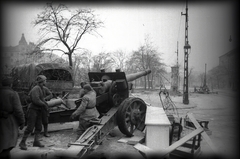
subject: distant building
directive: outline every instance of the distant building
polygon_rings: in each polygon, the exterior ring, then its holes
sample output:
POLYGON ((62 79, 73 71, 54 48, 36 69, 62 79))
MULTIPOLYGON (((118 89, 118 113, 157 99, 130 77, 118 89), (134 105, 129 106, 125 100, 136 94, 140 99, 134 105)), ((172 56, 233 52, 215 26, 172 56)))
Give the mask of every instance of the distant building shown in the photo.
POLYGON ((29 44, 28 44, 25 38, 24 34, 22 34, 22 36, 17 46, 15 46, 3 47, 1 54, 1 73, 9 73, 11 69, 15 66, 23 64, 33 63, 33 62, 37 63, 46 62, 51 62, 55 60, 61 60, 61 58, 54 54, 46 53, 44 53, 40 50, 41 49, 34 44, 35 43, 29 42, 29 44))
POLYGON ((238 77, 239 69, 238 65, 239 61, 238 49, 236 48, 232 50, 219 57, 219 65, 208 72, 210 76, 208 80, 209 80, 210 85, 215 88, 224 88, 228 89, 237 90, 239 89, 239 82, 238 77))
POLYGON ((219 57, 219 66, 221 66, 225 68, 229 74, 231 74, 237 71, 238 69, 237 64, 239 61, 237 60, 240 60, 236 57, 238 57, 237 49, 234 49, 230 51, 219 57))

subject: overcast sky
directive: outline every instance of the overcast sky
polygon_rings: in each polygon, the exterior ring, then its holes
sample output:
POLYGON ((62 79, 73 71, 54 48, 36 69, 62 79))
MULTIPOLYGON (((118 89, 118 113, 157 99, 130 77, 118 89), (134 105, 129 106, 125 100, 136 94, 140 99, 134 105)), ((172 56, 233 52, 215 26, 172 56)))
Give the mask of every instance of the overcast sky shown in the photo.
MULTIPOLYGON (((70 7, 87 7, 93 9, 106 26, 98 31, 101 36, 86 35, 80 42, 80 47, 90 50, 95 54, 102 52, 109 52, 118 50, 122 50, 128 53, 138 49, 144 42, 144 38, 148 35, 150 40, 161 54, 164 63, 168 66, 167 70, 176 63, 177 55, 177 41, 179 41, 179 63, 183 66, 184 52, 183 48, 184 44, 185 26, 185 16, 181 16, 181 12, 186 13, 185 9, 186 5, 185 1, 168 3, 166 1, 158 3, 150 3, 140 4, 136 2, 124 4, 122 3, 108 5, 102 4, 71 3, 66 5, 70 7)), ((210 3, 207 1, 194 1, 192 4, 191 0, 188 4, 189 14, 189 43, 191 47, 189 58, 189 67, 197 71, 204 72, 206 62, 208 70, 218 65, 219 60, 219 56, 223 55, 234 48, 238 37, 234 33, 234 13, 235 9, 232 1, 214 1, 210 3), (233 40, 229 42, 230 34, 233 40)), ((23 32, 27 41, 36 43, 38 40, 38 29, 33 27, 31 23, 38 13, 42 11, 45 3, 8 3, 6 2, 2 4, 4 16, 2 24, 4 24, 3 30, 4 34, 3 46, 17 46, 23 32)))

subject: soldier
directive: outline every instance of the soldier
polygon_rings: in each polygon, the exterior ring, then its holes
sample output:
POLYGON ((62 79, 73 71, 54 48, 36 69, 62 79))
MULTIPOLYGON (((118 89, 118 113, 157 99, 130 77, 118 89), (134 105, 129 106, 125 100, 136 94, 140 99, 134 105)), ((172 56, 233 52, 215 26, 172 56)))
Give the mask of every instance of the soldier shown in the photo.
POLYGON ((83 87, 84 91, 84 96, 82 97, 82 101, 80 106, 77 109, 71 116, 71 119, 73 119, 77 116, 79 115, 79 125, 77 131, 77 139, 83 134, 85 130, 91 126, 91 124, 90 120, 95 119, 96 119, 99 117, 99 113, 96 108, 96 93, 93 89, 89 84, 85 84, 83 87))
POLYGON ((84 89, 83 88, 85 84, 88 84, 86 82, 82 82, 80 83, 81 87, 79 93, 79 98, 82 98, 84 95, 84 89))
MULTIPOLYGON (((48 133, 48 123, 49 111, 42 111, 42 119, 43 129, 44 127, 43 135, 46 137, 50 137, 50 135, 48 133)), ((51 92, 47 87, 43 86, 43 92, 44 100, 47 101, 48 101, 53 98, 53 94, 51 92)), ((31 133, 34 134, 34 132, 31 133)))
POLYGON ((20 127, 20 129, 23 129, 25 121, 25 119, 21 103, 18 95, 11 87, 12 83, 12 79, 10 77, 6 77, 1 81, 2 85, 2 86, 0 90, 0 137, 0 158, 10 158, 10 152, 12 148, 16 146, 18 137, 18 127, 20 127))
POLYGON ((24 134, 21 141, 19 145, 21 150, 27 150, 26 143, 25 143, 30 133, 33 131, 33 130, 35 126, 35 136, 33 144, 33 146, 40 147, 44 147, 44 145, 40 143, 39 139, 39 135, 42 129, 42 115, 43 111, 48 111, 48 106, 44 98, 44 86, 46 82, 46 77, 43 75, 38 75, 36 79, 37 85, 33 87, 29 94, 31 99, 31 103, 30 103, 28 111, 28 115, 27 126, 24 132, 24 134))
MULTIPOLYGON (((43 111, 42 114, 43 112, 42 117, 42 122, 44 130, 44 136, 46 137, 50 137, 50 135, 48 133, 48 123, 49 111, 43 111)), ((44 100, 47 101, 49 101, 52 97, 53 99, 53 96, 51 92, 47 87, 43 86, 44 90, 43 88, 44 98, 45 96, 44 100)))

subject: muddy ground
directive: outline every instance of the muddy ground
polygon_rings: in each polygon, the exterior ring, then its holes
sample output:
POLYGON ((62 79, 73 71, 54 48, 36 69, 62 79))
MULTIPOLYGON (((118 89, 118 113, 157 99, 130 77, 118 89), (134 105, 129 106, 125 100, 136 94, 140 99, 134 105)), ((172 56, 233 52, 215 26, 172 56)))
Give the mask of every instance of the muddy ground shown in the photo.
MULTIPOLYGON (((219 94, 202 94, 190 93, 189 98, 189 104, 187 105, 183 104, 182 100, 183 100, 182 96, 171 96, 171 98, 177 108, 179 116, 185 117, 187 112, 192 112, 195 118, 204 118, 209 120, 209 129, 211 132, 210 138, 218 151, 218 155, 222 158, 239 158, 239 128, 238 105, 238 97, 236 93, 230 91, 216 90, 219 94)), ((40 157, 45 152, 53 152, 57 150, 66 149, 69 142, 75 141, 76 137, 76 133, 75 133, 78 123, 76 122, 71 122, 69 123, 64 123, 50 124, 49 128, 51 132, 49 138, 43 137, 40 140, 45 144, 45 148, 40 148, 32 147, 33 137, 31 135, 27 141, 28 147, 27 151, 20 150, 18 146, 12 150, 11 154, 13 158, 20 158, 27 154, 39 154, 40 157), (58 129, 62 129, 64 130, 54 131, 58 129)), ((94 158, 105 158, 112 159, 118 157, 116 156, 123 157, 144 158, 133 146, 126 143, 121 143, 117 141, 125 136, 115 127, 98 148, 89 155, 94 158)), ((160 99, 158 94, 159 90, 150 91, 136 90, 131 95, 141 98, 151 106, 162 107, 160 99)), ((213 152, 210 147, 203 139, 201 145, 201 151, 203 155, 207 155, 213 152)), ((20 131, 20 134, 18 142, 19 144, 23 131, 20 131)))

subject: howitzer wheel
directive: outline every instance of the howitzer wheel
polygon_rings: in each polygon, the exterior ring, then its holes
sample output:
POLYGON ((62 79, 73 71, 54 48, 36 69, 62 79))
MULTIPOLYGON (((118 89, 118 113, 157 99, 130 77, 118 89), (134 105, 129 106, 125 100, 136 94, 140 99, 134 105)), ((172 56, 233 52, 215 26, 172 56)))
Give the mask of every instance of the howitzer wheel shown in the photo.
POLYGON ((117 114, 117 124, 119 128, 120 131, 127 136, 129 136, 129 137, 133 136, 134 131, 138 129, 138 130, 143 131, 145 127, 145 121, 146 109, 146 105, 144 101, 142 99, 134 97, 128 97, 130 98, 126 98, 120 105, 117 114))

